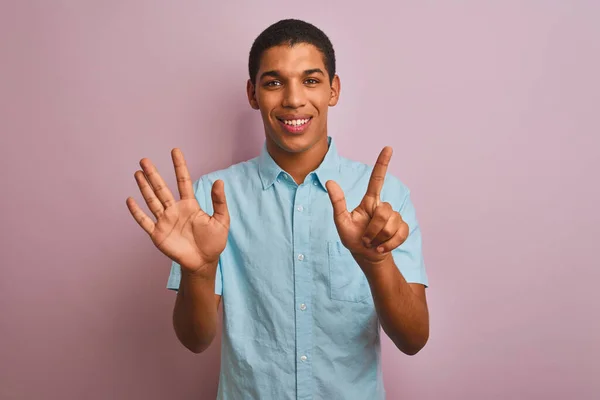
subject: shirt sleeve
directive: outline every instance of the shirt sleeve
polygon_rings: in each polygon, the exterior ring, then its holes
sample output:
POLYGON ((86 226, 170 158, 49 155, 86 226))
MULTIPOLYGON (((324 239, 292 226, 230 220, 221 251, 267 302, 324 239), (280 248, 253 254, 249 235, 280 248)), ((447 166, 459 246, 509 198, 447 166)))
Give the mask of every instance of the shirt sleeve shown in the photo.
MULTIPOLYGON (((205 179, 201 178, 193 183, 193 187, 196 198, 201 208, 207 213, 211 215, 213 214, 212 200, 210 202, 207 196, 210 196, 211 184, 205 179)), ((172 260, 170 273, 167 284, 167 289, 171 290, 178 291, 181 279, 181 266, 176 262, 172 260)), ((222 295, 222 285, 221 260, 219 259, 216 276, 215 285, 215 294, 222 295)))
POLYGON ((404 221, 409 227, 409 235, 404 243, 392 251, 392 255, 395 263, 408 283, 418 283, 428 287, 428 279, 425 268, 422 250, 422 239, 421 230, 416 216, 416 212, 410 196, 410 191, 404 187, 404 197, 398 210, 404 221))

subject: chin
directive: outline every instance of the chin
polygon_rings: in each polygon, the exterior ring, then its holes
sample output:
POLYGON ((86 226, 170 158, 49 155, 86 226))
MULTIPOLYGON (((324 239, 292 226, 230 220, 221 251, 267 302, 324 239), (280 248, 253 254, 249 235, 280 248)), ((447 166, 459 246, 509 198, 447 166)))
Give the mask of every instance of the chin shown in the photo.
POLYGON ((290 135, 285 133, 283 134, 275 134, 276 139, 275 142, 279 147, 288 152, 293 153, 300 153, 308 150, 313 147, 313 145, 319 141, 319 138, 309 135, 290 135))

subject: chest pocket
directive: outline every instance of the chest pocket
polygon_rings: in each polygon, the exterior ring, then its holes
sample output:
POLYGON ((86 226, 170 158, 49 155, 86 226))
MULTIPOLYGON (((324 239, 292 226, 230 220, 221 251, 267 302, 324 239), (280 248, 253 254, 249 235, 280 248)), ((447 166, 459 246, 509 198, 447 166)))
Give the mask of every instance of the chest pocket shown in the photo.
POLYGON ((329 280, 330 299, 335 300, 353 302, 365 302, 370 299, 371 295, 370 288, 366 277, 353 257, 348 249, 339 241, 327 242, 328 250, 329 280))

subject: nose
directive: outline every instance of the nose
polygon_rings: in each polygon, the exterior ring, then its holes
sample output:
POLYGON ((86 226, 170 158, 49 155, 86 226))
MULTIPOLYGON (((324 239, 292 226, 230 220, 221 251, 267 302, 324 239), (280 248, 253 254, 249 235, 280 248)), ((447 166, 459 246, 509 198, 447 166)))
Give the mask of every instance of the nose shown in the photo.
POLYGON ((286 86, 282 102, 282 106, 286 108, 291 108, 296 109, 301 107, 305 105, 306 101, 303 85, 295 83, 291 83, 286 86))

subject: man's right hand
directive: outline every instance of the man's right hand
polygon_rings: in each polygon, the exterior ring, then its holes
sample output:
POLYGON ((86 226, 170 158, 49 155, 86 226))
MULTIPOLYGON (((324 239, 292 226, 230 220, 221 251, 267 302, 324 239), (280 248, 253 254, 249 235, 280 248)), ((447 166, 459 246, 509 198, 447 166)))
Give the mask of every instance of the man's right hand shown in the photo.
POLYGON ((195 197, 192 184, 183 154, 179 149, 173 149, 171 153, 175 170, 180 198, 177 202, 150 160, 145 158, 139 161, 143 171, 137 170, 134 175, 143 197, 151 212, 156 218, 156 222, 146 215, 132 197, 127 198, 126 203, 133 217, 143 229, 147 232, 158 249, 181 266, 183 272, 207 278, 213 277, 214 272, 210 266, 215 265, 226 245, 230 223, 223 181, 219 180, 215 181, 212 187, 211 194, 214 212, 212 216, 205 213, 200 207, 195 197))

